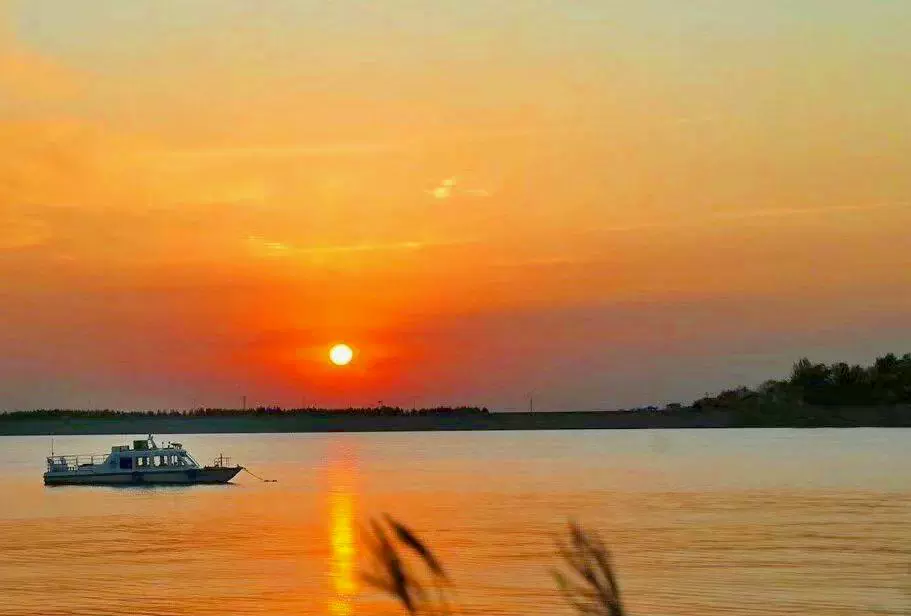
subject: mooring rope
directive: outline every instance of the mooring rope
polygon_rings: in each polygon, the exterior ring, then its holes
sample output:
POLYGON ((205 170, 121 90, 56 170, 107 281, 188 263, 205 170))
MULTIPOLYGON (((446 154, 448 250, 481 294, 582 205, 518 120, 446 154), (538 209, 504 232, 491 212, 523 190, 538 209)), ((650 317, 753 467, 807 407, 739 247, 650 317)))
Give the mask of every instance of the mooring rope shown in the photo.
POLYGON ((262 482, 269 483, 274 483, 278 481, 274 479, 266 479, 257 475, 245 467, 241 467, 244 471, 262 482))

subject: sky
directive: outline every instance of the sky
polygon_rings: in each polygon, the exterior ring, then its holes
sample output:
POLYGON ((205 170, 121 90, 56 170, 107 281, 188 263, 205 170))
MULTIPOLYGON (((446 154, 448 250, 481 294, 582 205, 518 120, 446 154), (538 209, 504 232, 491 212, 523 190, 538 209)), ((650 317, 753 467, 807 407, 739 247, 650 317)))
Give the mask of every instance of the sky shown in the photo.
POLYGON ((868 363, 878 354, 911 350, 911 4, 902 0, 668 0, 364 1, 258 0, 0 0, 0 409, 239 407, 244 395, 250 404, 307 406, 479 404, 498 410, 563 410, 610 409, 693 399, 724 388, 784 376, 797 358, 868 363), (328 348, 339 341, 354 347, 355 361, 342 369, 327 362, 328 348))

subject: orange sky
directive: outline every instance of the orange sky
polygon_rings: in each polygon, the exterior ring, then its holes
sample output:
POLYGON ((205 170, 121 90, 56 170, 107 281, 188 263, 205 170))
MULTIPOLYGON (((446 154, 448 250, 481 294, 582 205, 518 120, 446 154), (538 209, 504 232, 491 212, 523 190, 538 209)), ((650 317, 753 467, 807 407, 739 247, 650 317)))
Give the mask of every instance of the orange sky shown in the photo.
POLYGON ((866 362, 878 353, 911 351, 911 274, 907 235, 911 225, 911 37, 911 4, 882 2, 644 2, 635 7, 607 0, 546 3, 439 2, 338 3, 222 0, 96 0, 84 3, 5 1, 0 9, 0 408, 237 406, 243 394, 256 404, 486 404, 496 409, 523 408, 532 389, 541 409, 604 408, 690 398, 723 387, 781 375, 798 356, 866 362), (351 367, 330 368, 325 352, 336 341, 348 341, 359 353, 351 367))

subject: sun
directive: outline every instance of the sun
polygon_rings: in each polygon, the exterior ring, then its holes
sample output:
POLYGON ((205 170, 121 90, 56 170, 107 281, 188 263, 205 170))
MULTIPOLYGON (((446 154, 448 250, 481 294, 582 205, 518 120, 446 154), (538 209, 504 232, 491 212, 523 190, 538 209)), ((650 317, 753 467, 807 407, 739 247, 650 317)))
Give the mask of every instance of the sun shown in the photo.
POLYGON ((337 366, 344 366, 350 363, 354 355, 352 348, 346 344, 337 344, 330 349, 329 354, 330 361, 337 366))

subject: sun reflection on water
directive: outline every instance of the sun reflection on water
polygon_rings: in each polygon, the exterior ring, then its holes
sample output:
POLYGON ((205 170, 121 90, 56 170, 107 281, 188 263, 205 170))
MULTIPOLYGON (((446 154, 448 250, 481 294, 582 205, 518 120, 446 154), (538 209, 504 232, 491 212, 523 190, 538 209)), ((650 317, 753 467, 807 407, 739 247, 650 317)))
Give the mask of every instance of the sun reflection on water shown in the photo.
POLYGON ((353 613, 352 600, 357 590, 356 577, 356 552, 354 522, 354 506, 353 471, 346 456, 341 464, 330 466, 328 473, 329 483, 328 501, 329 517, 329 533, 331 549, 330 576, 333 591, 330 595, 328 609, 329 613, 334 616, 349 616, 353 613))

